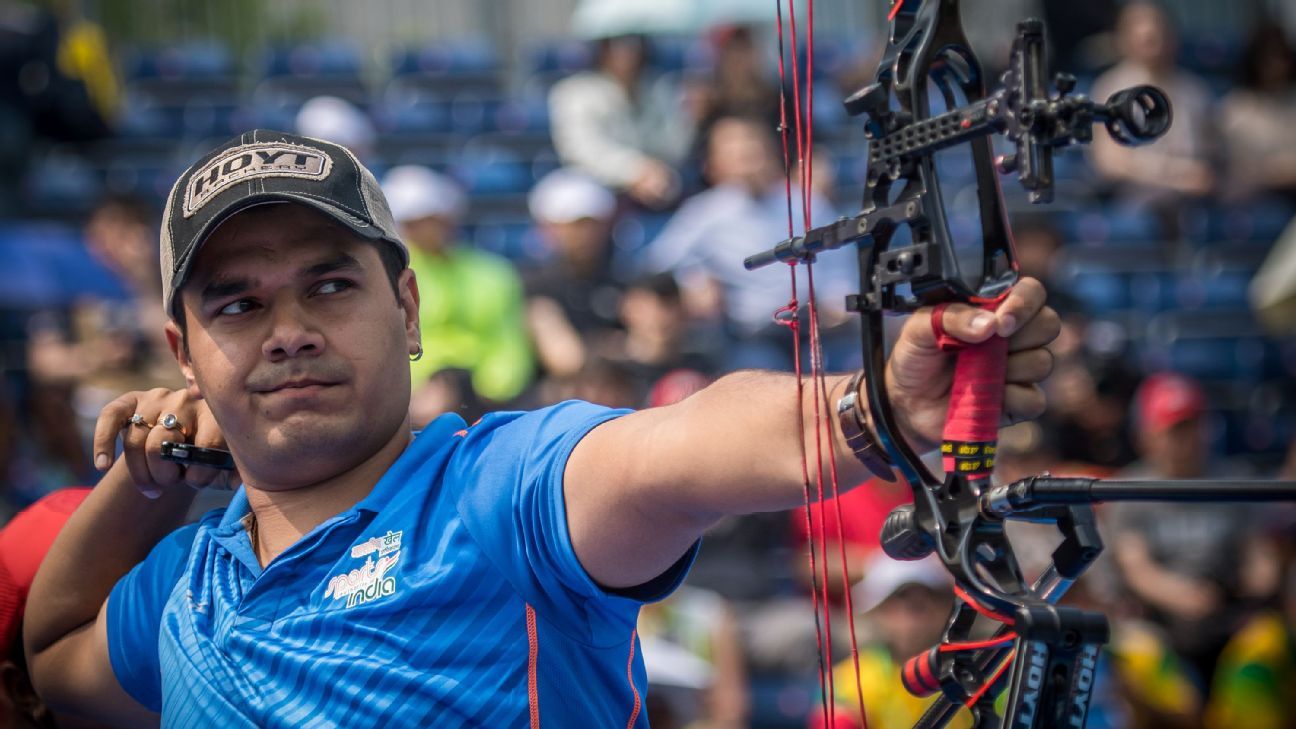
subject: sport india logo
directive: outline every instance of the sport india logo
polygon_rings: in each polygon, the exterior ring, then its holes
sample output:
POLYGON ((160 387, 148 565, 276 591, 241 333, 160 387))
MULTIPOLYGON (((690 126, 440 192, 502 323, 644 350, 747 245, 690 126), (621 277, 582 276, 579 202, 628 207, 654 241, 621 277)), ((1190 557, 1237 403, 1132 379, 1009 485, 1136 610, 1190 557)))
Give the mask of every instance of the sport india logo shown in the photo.
POLYGON ((371 538, 352 547, 351 557, 357 559, 366 558, 365 563, 349 572, 333 576, 329 581, 324 597, 332 597, 337 600, 345 600, 348 608, 394 594, 396 587, 395 578, 387 575, 400 559, 402 531, 388 531, 385 535, 371 538))

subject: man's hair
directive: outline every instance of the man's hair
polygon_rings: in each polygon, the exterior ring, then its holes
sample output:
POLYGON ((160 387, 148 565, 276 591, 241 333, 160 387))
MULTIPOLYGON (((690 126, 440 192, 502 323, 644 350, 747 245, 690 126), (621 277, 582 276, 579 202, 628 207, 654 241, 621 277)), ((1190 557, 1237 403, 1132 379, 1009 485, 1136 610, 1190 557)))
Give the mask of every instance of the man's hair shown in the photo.
MULTIPOLYGON (((406 267, 399 252, 394 246, 384 242, 379 241, 372 243, 376 248, 396 301, 399 306, 401 298, 399 287, 399 279, 406 267)), ((172 317, 177 324, 182 334, 182 344, 187 352, 188 347, 187 340, 187 325, 183 305, 177 296, 172 317)))

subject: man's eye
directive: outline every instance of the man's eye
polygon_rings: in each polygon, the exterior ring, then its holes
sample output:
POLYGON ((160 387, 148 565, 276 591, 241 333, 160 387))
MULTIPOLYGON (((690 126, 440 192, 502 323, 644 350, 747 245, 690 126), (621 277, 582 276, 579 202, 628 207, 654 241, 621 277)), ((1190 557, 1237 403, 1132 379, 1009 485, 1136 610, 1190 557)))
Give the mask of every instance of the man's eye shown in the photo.
POLYGON ((338 279, 323 282, 316 288, 315 293, 320 294, 331 294, 340 292, 353 287, 353 284, 349 281, 338 279))
POLYGON ((217 312, 217 316, 225 316, 242 314, 252 309, 253 302, 247 299, 241 299, 230 303, 220 308, 217 312))

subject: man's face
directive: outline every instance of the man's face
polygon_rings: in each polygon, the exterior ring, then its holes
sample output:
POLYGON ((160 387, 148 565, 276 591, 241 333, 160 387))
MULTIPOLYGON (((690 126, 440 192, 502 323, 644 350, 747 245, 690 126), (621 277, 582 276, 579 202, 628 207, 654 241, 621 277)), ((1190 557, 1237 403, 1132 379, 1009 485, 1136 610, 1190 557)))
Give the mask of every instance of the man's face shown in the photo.
POLYGON ((401 224, 403 239, 408 245, 415 246, 426 252, 435 254, 444 252, 452 243, 456 227, 454 221, 448 218, 440 216, 427 216, 417 219, 406 221, 401 224))
POLYGON ((713 184, 736 184, 744 186, 756 193, 762 192, 773 180, 777 179, 778 171, 773 149, 768 138, 758 125, 748 120, 728 118, 717 122, 712 129, 708 152, 707 175, 713 184))
POLYGON ((399 305, 394 296, 376 248, 308 207, 279 203, 239 213, 220 226, 204 243, 180 298, 187 324, 188 348, 181 346, 179 329, 172 321, 167 335, 194 394, 205 398, 233 452, 243 478, 253 484, 281 490, 317 483, 355 467, 388 443, 407 419, 410 387, 407 356, 418 346, 417 289, 410 271, 401 274, 399 305))
POLYGON ((1165 478, 1198 478, 1204 473, 1206 466, 1207 443, 1205 425, 1201 417, 1192 417, 1160 430, 1144 429, 1140 437, 1139 442, 1144 458, 1165 478))
POLYGON ((1118 42, 1122 55, 1135 62, 1158 70, 1171 66, 1177 51, 1177 40, 1163 10, 1151 4, 1136 3, 1125 7, 1118 23, 1118 42))
POLYGON ((586 262, 599 260, 605 255, 610 231, 609 221, 586 217, 572 221, 562 222, 541 222, 547 236, 553 243, 560 256, 564 259, 575 262, 586 262))

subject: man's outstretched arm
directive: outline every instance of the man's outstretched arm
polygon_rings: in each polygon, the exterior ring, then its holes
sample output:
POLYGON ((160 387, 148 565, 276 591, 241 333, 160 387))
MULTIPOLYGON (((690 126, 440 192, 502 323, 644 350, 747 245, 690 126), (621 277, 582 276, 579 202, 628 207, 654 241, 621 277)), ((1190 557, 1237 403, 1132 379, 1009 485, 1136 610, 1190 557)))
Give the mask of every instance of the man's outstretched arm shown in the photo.
MULTIPOLYGON (((802 503, 801 443, 804 437, 813 477, 816 445, 813 393, 808 383, 798 404, 793 377, 781 374, 749 371, 731 374, 679 404, 635 413, 594 428, 575 448, 564 471, 564 491, 570 532, 576 554, 589 575, 605 587, 620 588, 643 584, 671 567, 707 527, 725 515, 793 508, 802 503)), ((1050 373, 1053 357, 1046 347, 1061 327, 1056 313, 1044 306, 1045 289, 1034 279, 1023 279, 994 314, 955 304, 944 310, 944 331, 967 342, 981 342, 996 333, 1010 338, 1003 410, 1012 419, 1032 419, 1043 413, 1044 397, 1038 383, 1050 373)), ((938 349, 927 308, 916 312, 905 325, 887 366, 886 384, 903 436, 919 452, 937 445, 946 414, 953 359, 938 349)), ((869 473, 850 452, 838 428, 834 411, 828 413, 832 442, 823 441, 823 452, 834 458, 843 490, 868 479, 869 473)), ((844 392, 849 375, 827 377, 829 409, 844 392)))

